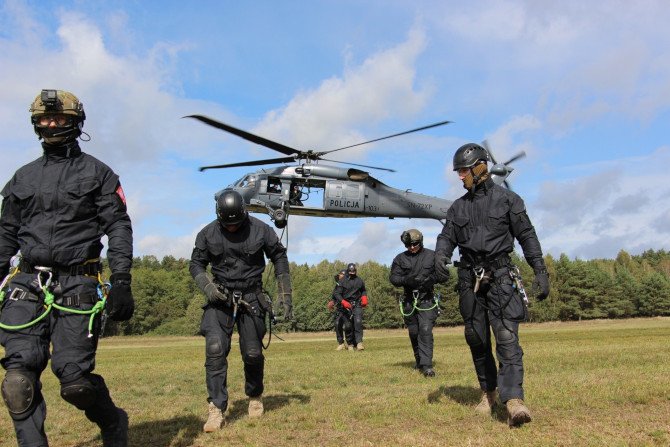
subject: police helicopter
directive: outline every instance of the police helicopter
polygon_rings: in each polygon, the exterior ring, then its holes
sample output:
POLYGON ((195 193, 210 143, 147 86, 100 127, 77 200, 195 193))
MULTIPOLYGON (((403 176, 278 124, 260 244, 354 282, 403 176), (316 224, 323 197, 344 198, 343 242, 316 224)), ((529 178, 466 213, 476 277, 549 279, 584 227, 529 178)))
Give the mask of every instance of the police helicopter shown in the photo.
MULTIPOLYGON (((277 228, 285 228, 289 215, 347 218, 361 217, 416 218, 431 218, 442 222, 452 201, 440 198, 391 187, 371 175, 366 171, 355 168, 318 164, 320 160, 366 168, 395 172, 391 169, 326 159, 322 157, 330 153, 447 124, 451 121, 444 121, 376 139, 327 151, 301 151, 234 127, 202 115, 187 115, 192 118, 252 142, 284 154, 284 157, 200 167, 200 171, 225 168, 296 162, 298 165, 263 168, 255 172, 247 174, 226 188, 239 192, 244 199, 248 210, 252 212, 267 213, 277 228), (311 196, 322 197, 316 201, 306 203, 311 196)), ((490 159, 494 164, 490 171, 494 181, 499 184, 505 183, 513 168, 506 165, 526 154, 519 154, 506 163, 497 164, 489 154, 490 159)), ((215 193, 215 198, 224 191, 215 193)))

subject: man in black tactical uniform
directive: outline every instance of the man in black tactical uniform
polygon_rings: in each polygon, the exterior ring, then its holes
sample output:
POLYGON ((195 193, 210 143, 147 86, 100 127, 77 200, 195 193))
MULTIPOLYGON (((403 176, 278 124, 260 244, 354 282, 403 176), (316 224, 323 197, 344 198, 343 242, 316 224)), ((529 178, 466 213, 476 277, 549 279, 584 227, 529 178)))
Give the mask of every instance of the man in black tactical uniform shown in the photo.
POLYGON ((208 394, 208 419, 203 428, 206 433, 221 429, 225 422, 224 416, 228 403, 227 378, 228 360, 233 329, 236 322, 245 375, 245 392, 249 399, 248 413, 250 417, 260 417, 263 413, 262 395, 263 391, 264 361, 262 340, 266 332, 265 316, 271 309, 271 303, 262 290, 262 274, 265 268, 265 255, 274 265, 281 301, 284 306, 286 320, 292 320, 291 284, 286 250, 271 227, 258 219, 248 215, 243 198, 237 191, 226 190, 216 198, 216 219, 201 230, 197 235, 190 263, 190 273, 207 298, 201 323, 200 330, 206 341, 206 382, 208 394), (211 265, 212 276, 207 271, 207 265, 211 265))
POLYGON ((390 282, 397 287, 403 287, 404 291, 402 306, 402 312, 408 331, 415 359, 416 368, 420 370, 426 378, 436 376, 433 367, 433 335, 432 330, 438 315, 439 310, 434 297, 433 288, 436 281, 434 251, 423 247, 423 234, 415 228, 402 232, 400 239, 407 249, 395 257, 391 265, 390 282))
POLYGON ((363 308, 368 305, 368 299, 365 285, 362 279, 357 276, 357 269, 355 263, 349 263, 347 269, 347 274, 339 283, 336 287, 334 293, 334 297, 337 304, 353 314, 353 322, 347 318, 344 322, 344 327, 345 333, 353 333, 352 341, 355 349, 360 351, 364 350, 363 339, 363 308))
POLYGON ((107 252, 111 272, 111 287, 106 304, 110 318, 120 321, 129 319, 133 315, 134 303, 131 291, 132 228, 119 178, 108 166, 81 150, 76 139, 81 135, 85 115, 82 103, 71 93, 59 90, 42 90, 30 107, 34 130, 43 143, 43 156, 19 169, 2 191, 3 200, 0 221, 0 276, 4 278, 0 322, 0 341, 6 350, 1 362, 6 372, 1 388, 3 397, 13 421, 19 445, 48 446, 44 428, 46 405, 41 392, 41 375, 50 357, 49 346, 51 341, 51 369, 60 381, 62 399, 84 411, 87 418, 100 427, 104 446, 127 446, 128 415, 114 405, 103 377, 93 373, 100 326, 99 303, 102 239, 106 233, 109 243, 107 252), (18 267, 9 274, 10 260, 20 249, 21 257, 18 267), (88 311, 94 309, 93 326, 89 334, 89 315, 66 311, 88 311), (39 321, 33 320, 45 312, 45 307, 50 309, 49 314, 39 321))
POLYGON ((447 280, 449 273, 448 267, 454 250, 458 246, 461 258, 458 264, 458 285, 460 300, 460 311, 465 323, 465 339, 470 347, 476 372, 483 395, 476 411, 490 415, 495 401, 495 391, 498 386, 500 399, 507 407, 510 427, 532 421, 530 413, 524 403, 522 350, 519 343, 518 330, 520 322, 525 320, 527 309, 520 290, 516 268, 512 265, 509 255, 514 250, 514 239, 520 243, 525 259, 535 272, 535 283, 539 291, 538 300, 545 299, 549 293, 549 280, 536 232, 527 215, 523 200, 515 193, 494 183, 487 169, 488 153, 482 146, 470 143, 458 148, 453 159, 453 168, 463 182, 467 193, 455 201, 447 212, 446 223, 437 240, 435 257, 438 280, 447 280), (496 340, 496 353, 500 368, 497 372, 490 337, 491 330, 496 340))
MULTIPOLYGON (((333 319, 335 332, 338 345, 336 349, 338 351, 349 349, 353 350, 353 334, 351 330, 349 332, 345 332, 344 328, 347 320, 350 320, 351 315, 350 311, 342 307, 342 305, 337 303, 334 295, 335 291, 334 289, 333 293, 328 303, 329 310, 334 311, 334 317, 333 319)), ((334 276, 335 284, 335 289, 346 274, 346 270, 342 270, 334 276)))

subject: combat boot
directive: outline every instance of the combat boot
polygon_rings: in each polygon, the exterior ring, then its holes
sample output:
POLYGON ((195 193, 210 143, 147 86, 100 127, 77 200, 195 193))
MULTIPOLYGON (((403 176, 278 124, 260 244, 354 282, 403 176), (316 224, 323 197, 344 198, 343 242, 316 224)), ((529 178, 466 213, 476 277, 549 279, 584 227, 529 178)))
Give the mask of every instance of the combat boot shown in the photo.
POLYGON ((262 399, 262 395, 257 397, 249 397, 248 413, 249 418, 259 418, 264 414, 264 409, 262 399))
POLYGON ((421 368, 422 373, 424 376, 425 377, 434 377, 436 374, 432 367, 426 366, 425 366, 421 368))
POLYGON ((210 402, 208 406, 208 418, 206 422, 203 427, 204 432, 208 432, 207 433, 216 431, 222 428, 225 423, 225 418, 222 410, 217 407, 214 403, 210 402))
POLYGON ((506 406, 509 414, 508 419, 508 425, 511 427, 518 427, 527 422, 531 422, 531 417, 529 409, 525 405, 522 399, 511 399, 506 402, 506 406))
POLYGON ((359 351, 363 351, 364 350, 364 346, 362 342, 361 342, 356 345, 356 349, 359 351))
POLYGON ((347 344, 347 349, 350 351, 354 351, 356 349, 354 345, 350 344, 348 346, 347 344))
POLYGON ((337 346, 336 351, 346 350, 347 349, 347 345, 344 343, 342 343, 337 346))
POLYGON ((103 443, 103 447, 128 447, 128 415, 123 409, 117 408, 118 416, 118 421, 115 425, 101 429, 101 436, 103 443))
POLYGON ((475 411, 480 414, 490 416, 492 412, 496 399, 496 391, 484 391, 482 394, 481 400, 475 408, 475 411))

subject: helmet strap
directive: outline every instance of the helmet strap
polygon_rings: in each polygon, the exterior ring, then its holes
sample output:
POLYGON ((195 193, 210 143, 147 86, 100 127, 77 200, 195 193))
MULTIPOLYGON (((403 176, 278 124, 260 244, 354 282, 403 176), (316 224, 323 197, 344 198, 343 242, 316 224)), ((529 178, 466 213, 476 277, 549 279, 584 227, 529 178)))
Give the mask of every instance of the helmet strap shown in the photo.
POLYGON ((487 164, 483 161, 469 168, 469 172, 463 179, 464 188, 472 193, 474 193, 476 186, 484 182, 489 177, 489 173, 487 169, 487 164))

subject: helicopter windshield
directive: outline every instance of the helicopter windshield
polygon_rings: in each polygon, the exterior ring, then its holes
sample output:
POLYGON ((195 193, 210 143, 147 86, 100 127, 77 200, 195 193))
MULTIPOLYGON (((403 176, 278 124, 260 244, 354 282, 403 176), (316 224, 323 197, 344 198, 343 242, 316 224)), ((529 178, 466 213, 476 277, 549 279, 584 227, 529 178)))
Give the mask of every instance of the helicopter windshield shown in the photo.
POLYGON ((255 186, 256 180, 256 176, 254 175, 248 175, 245 177, 241 178, 237 181, 235 182, 235 186, 245 188, 250 188, 255 186))

